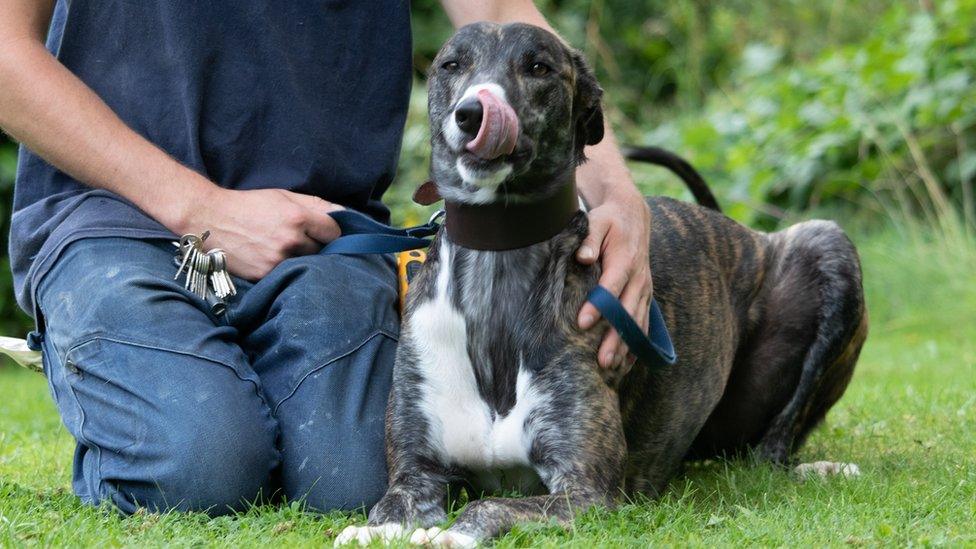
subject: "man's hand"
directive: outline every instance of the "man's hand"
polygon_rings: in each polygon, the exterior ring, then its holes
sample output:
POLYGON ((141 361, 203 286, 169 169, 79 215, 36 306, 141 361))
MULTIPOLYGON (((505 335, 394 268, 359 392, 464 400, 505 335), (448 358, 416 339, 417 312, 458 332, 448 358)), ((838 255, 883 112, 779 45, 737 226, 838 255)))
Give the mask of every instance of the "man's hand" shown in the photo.
POLYGON ((208 229, 211 234, 206 243, 207 248, 222 248, 227 255, 228 270, 235 275, 248 280, 259 280, 282 261, 290 257, 313 254, 340 235, 339 227, 328 214, 344 208, 316 197, 277 189, 268 189, 244 191, 229 190, 213 186, 206 198, 194 200, 194 205, 187 210, 177 232, 198 234, 208 229))
MULTIPOLYGON (((622 157, 611 129, 607 125, 604 140, 585 150, 589 160, 577 169, 577 179, 580 190, 591 206, 589 214, 590 233, 577 252, 577 259, 583 263, 601 262, 602 272, 600 283, 619 299, 624 307, 646 334, 648 328, 650 300, 653 294, 652 274, 650 268, 650 210, 634 183, 622 157)), ((628 349, 616 331, 610 328, 598 350, 598 362, 602 367, 630 368, 634 358, 628 358, 628 349)), ((588 303, 581 308, 578 320, 581 329, 590 329, 601 317, 595 307, 588 303)))
MULTIPOLYGON (((609 198, 589 212, 589 236, 584 240, 577 253, 577 259, 583 264, 592 264, 599 260, 602 266, 602 274, 599 283, 620 299, 623 306, 645 332, 648 328, 650 302, 653 290, 649 259, 650 212, 642 197, 635 190, 631 193, 620 193, 619 197, 609 198)), ((604 367, 622 367, 627 360, 627 347, 615 330, 611 329, 606 335, 598 351, 598 363, 604 367)), ((600 315, 594 306, 587 302, 580 311, 578 321, 581 329, 590 329, 598 322, 600 315)))

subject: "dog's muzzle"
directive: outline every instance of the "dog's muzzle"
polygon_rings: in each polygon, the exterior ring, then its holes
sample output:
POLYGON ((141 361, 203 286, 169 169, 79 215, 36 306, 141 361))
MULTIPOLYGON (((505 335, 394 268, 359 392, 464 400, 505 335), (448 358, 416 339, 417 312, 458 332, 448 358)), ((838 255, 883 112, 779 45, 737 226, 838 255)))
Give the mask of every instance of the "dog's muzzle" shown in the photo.
POLYGON ((454 116, 457 126, 470 140, 465 144, 465 148, 474 155, 484 160, 492 160, 514 152, 519 132, 519 120, 514 110, 505 100, 483 87, 477 91, 474 97, 469 97, 462 100, 455 109, 454 116))

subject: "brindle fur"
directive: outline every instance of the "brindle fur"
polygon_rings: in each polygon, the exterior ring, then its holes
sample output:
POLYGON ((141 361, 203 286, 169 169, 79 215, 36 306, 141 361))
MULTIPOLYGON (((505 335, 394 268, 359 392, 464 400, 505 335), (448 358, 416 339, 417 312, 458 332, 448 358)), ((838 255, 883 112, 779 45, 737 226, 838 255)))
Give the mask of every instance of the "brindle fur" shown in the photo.
MULTIPOLYGON (((475 472, 441 461, 429 441, 429 427, 419 406, 423 376, 417 368, 419 348, 411 320, 416 309, 434 296, 441 246, 451 247, 450 300, 464 318, 468 333, 467 347, 481 397, 499 417, 515 404, 515 380, 521 363, 551 397, 525 420, 537 429, 530 451, 531 465, 549 493, 522 498, 487 498, 470 503, 449 530, 482 540, 502 534, 517 522, 554 520, 564 523, 589 506, 612 506, 621 493, 659 495, 685 459, 735 454, 751 448, 776 463, 785 463, 845 389, 867 331, 858 255, 836 224, 813 220, 770 235, 753 231, 714 211, 665 198, 650 198, 653 293, 660 304, 680 359, 674 366, 654 370, 639 362, 625 377, 597 366, 596 350, 606 325, 584 332, 576 324, 576 315, 599 276, 599 267, 579 265, 573 255, 587 232, 586 216, 580 213, 558 237, 523 249, 495 252, 462 249, 440 234, 408 295, 387 417, 389 492, 370 512, 369 523, 429 527, 445 520, 445 497, 448 482, 476 478, 475 472)), ((467 191, 452 167, 453 156, 438 130, 459 92, 485 75, 503 85, 523 124, 514 173, 502 191, 512 199, 546 192, 546 188, 526 188, 524 181, 549 181, 581 160, 583 145, 594 141, 592 121, 599 118, 599 87, 577 53, 549 34, 529 26, 481 24, 463 29, 445 47, 435 64, 449 56, 467 56, 472 72, 460 76, 432 72, 430 104, 434 177, 445 196, 463 197, 467 191), (541 51, 560 75, 547 85, 524 82, 517 64, 541 51)))

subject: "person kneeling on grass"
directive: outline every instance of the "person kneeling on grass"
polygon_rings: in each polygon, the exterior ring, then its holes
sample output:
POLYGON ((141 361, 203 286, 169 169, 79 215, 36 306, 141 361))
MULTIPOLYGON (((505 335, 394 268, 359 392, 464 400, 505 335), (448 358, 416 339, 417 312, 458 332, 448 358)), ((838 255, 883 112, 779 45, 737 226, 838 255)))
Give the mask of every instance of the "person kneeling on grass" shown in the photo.
MULTIPOLYGON (((21 143, 10 239, 12 268, 19 305, 34 315, 50 388, 66 428, 77 439, 72 488, 85 503, 111 502, 121 510, 197 510, 217 514, 240 509, 264 496, 303 500, 317 511, 370 507, 385 492, 384 416, 398 332, 396 277, 391 257, 317 255, 317 251, 340 233, 328 213, 340 207, 355 209, 385 222, 390 214, 379 200, 393 178, 411 87, 411 49, 408 1, 343 2, 168 1, 0 0, 0 126, 21 143), (221 316, 173 277, 176 235, 209 231, 208 248, 223 248, 239 291, 221 316)), ((580 187, 591 205, 591 237, 580 250, 580 261, 603 261, 603 283, 620 296, 632 315, 650 296, 646 235, 649 215, 611 139, 587 152, 591 160, 579 173, 580 187)), ((455 26, 483 19, 546 24, 530 0, 443 0, 455 26)), ((612 332, 599 350, 602 365, 620 364, 626 351, 612 332)), ((597 313, 589 306, 579 314, 584 328, 595 324, 597 313)))

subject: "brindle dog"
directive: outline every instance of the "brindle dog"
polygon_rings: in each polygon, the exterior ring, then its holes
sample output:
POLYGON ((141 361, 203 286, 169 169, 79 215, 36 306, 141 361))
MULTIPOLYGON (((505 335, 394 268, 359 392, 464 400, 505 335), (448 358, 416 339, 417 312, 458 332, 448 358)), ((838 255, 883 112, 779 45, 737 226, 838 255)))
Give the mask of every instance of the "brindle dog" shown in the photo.
MULTIPOLYGON (((596 349, 607 326, 580 331, 575 317, 600 275, 599 267, 580 265, 573 256, 587 233, 587 216, 580 211, 555 238, 520 249, 497 251, 468 250, 440 234, 408 295, 387 415, 389 491, 369 513, 369 526, 347 528, 336 544, 407 537, 414 542, 466 547, 506 532, 517 522, 554 520, 563 523, 590 506, 611 506, 622 493, 659 495, 686 459, 735 454, 752 449, 775 463, 785 463, 846 389, 867 330, 858 254, 849 240, 833 222, 809 221, 772 234, 751 231, 713 210, 664 198, 650 198, 654 294, 662 308, 679 356, 675 365, 655 370, 639 362, 621 379, 597 365, 596 349), (441 531, 448 483, 462 479, 485 491, 516 487, 529 497, 481 499, 470 503, 450 528, 441 531)), ((445 199, 465 203, 538 200, 565 182, 584 158, 584 145, 599 143, 603 135, 600 87, 579 53, 545 30, 522 24, 499 25, 483 23, 462 28, 439 52, 430 75, 429 115, 432 132, 432 175, 445 199)))

